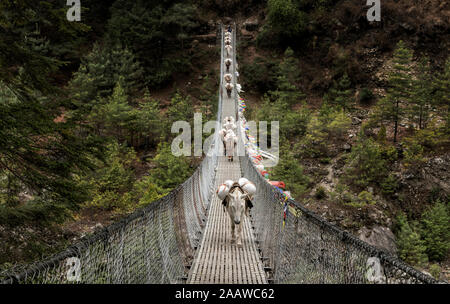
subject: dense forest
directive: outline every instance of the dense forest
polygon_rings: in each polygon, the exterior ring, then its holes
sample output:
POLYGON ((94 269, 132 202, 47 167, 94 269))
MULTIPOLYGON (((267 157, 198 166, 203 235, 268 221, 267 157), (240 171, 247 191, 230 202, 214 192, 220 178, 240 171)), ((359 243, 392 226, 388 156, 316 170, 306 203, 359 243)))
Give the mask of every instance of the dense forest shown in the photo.
POLYGON ((409 263, 438 277, 448 279, 450 266, 450 112, 449 3, 438 1, 384 0, 381 22, 367 22, 366 7, 362 2, 337 0, 191 0, 137 1, 115 0, 104 1, 82 0, 81 22, 69 22, 66 18, 67 7, 60 1, 1 0, 0 12, 0 269, 14 264, 33 261, 57 251, 78 239, 165 195, 190 176, 201 159, 197 157, 174 157, 170 151, 172 122, 183 120, 193 122, 194 112, 202 112, 205 121, 216 117, 220 50, 216 42, 217 23, 234 21, 238 27, 238 57, 248 119, 280 122, 280 163, 270 171, 271 179, 284 181, 295 199, 329 220, 372 244, 385 248, 409 263))

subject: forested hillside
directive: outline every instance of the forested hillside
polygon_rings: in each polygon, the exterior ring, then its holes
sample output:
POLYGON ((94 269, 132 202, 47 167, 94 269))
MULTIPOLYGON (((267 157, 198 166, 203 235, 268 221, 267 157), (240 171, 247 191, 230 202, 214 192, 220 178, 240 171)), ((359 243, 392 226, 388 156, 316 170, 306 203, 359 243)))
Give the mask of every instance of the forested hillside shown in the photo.
POLYGON ((365 1, 323 0, 245 0, 136 1, 118 0, 102 1, 82 0, 82 22, 66 21, 67 7, 57 1, 1 0, 0 9, 0 267, 36 260, 57 251, 76 240, 163 196, 191 175, 200 159, 196 157, 175 157, 170 152, 172 122, 180 120, 193 121, 194 112, 202 112, 204 121, 213 119, 217 104, 219 47, 216 43, 217 23, 235 21, 238 27, 240 79, 248 106, 246 119, 280 121, 280 163, 270 172, 272 180, 284 181, 296 200, 338 225, 367 241, 396 254, 407 262, 442 278, 448 277, 450 240, 450 114, 449 3, 445 1, 383 0, 381 22, 367 22, 365 1))

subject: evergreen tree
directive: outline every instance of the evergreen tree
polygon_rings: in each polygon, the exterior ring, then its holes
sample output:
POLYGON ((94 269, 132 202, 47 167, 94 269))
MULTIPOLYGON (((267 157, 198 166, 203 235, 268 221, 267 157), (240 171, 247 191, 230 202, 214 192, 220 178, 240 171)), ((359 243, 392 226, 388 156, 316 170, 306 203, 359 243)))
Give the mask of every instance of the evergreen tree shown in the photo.
POLYGON ((422 217, 422 233, 426 248, 426 252, 431 261, 442 261, 447 257, 450 249, 450 216, 448 207, 438 200, 430 210, 425 211, 422 217))
POLYGON ((412 96, 411 101, 411 107, 409 110, 410 117, 412 121, 417 121, 419 128, 422 129, 425 127, 429 117, 429 109, 432 97, 433 88, 432 83, 431 73, 429 65, 429 60, 426 58, 422 58, 419 64, 418 74, 417 79, 413 80, 412 96))
POLYGON ((144 139, 145 144, 145 148, 148 149, 150 144, 156 144, 162 135, 163 127, 161 124, 162 118, 160 113, 159 104, 157 100, 152 98, 149 92, 146 88, 143 99, 139 103, 139 109, 136 114, 137 118, 135 122, 135 127, 132 128, 138 132, 138 137, 144 139))
POLYGON ((192 5, 184 3, 182 4, 175 4, 176 1, 171 0, 167 1, 145 0, 130 1, 126 0, 117 0, 111 8, 111 17, 107 26, 107 34, 108 40, 114 43, 119 41, 131 49, 141 63, 145 70, 145 74, 146 84, 155 87, 161 86, 169 81, 173 73, 177 71, 185 71, 189 66, 190 57, 186 56, 181 56, 176 53, 180 50, 181 45, 178 41, 185 40, 191 29, 196 26, 196 11, 192 5))
POLYGON ((350 110, 350 104, 353 102, 352 97, 351 82, 346 72, 342 77, 337 83, 335 80, 333 86, 325 97, 324 96, 325 101, 338 106, 345 110, 350 110))
POLYGON ((446 108, 446 123, 444 131, 448 134, 450 134, 450 58, 448 58, 445 65, 443 73, 437 75, 434 80, 434 85, 436 89, 435 100, 435 104, 442 107, 446 108))
POLYGON ((293 50, 291 48, 287 48, 284 55, 284 58, 280 64, 276 79, 276 90, 268 92, 273 100, 284 102, 289 106, 291 106, 302 101, 306 97, 300 90, 297 84, 299 80, 300 73, 299 68, 299 61, 295 58, 293 50))
POLYGON ((287 45, 292 45, 296 39, 297 41, 305 31, 308 21, 308 17, 306 13, 300 10, 298 2, 293 0, 269 0, 267 4, 268 11, 267 16, 268 23, 261 34, 258 38, 259 41, 263 40, 272 39, 274 41, 278 41, 282 44, 287 45))
MULTIPOLYGON (((19 0, 15 1, 0 1, 0 50, 0 82, 3 91, 7 90, 9 102, 0 102, 0 174, 8 177, 10 198, 16 185, 29 194, 17 207, 0 205, 0 222, 7 224, 22 224, 27 220, 39 220, 40 224, 51 221, 61 220, 73 210, 77 209, 86 196, 85 189, 78 187, 74 177, 78 172, 94 168, 92 158, 102 154, 99 139, 90 135, 83 137, 79 136, 78 131, 80 122, 72 117, 65 117, 61 109, 73 107, 71 103, 54 84, 53 79, 54 73, 62 66, 62 61, 52 54, 53 44, 51 39, 43 35, 42 26, 46 24, 50 15, 52 6, 46 6, 41 2, 19 0)), ((59 18, 60 24, 53 30, 56 36, 69 29, 76 31, 82 24, 72 24, 59 18)))
POLYGON ((397 239, 398 253, 399 257, 407 263, 413 265, 423 266, 428 260, 426 253, 425 254, 426 247, 419 234, 416 227, 410 225, 405 215, 403 213, 397 217, 397 224, 398 228, 397 235, 397 239))
POLYGON ((393 69, 389 74, 388 80, 389 86, 387 92, 387 96, 379 101, 375 114, 378 120, 391 122, 394 123, 394 135, 393 142, 397 143, 398 126, 399 122, 405 115, 405 111, 401 105, 402 101, 407 107, 411 99, 411 94, 412 79, 409 74, 411 61, 412 61, 412 51, 406 48, 406 46, 402 40, 397 45, 397 46, 394 52, 393 61, 394 64, 393 69))
POLYGON ((192 174, 193 170, 190 166, 188 161, 186 157, 181 156, 177 157, 172 154, 170 144, 163 142, 161 142, 158 147, 158 151, 156 156, 154 157, 153 161, 156 165, 156 168, 150 171, 150 176, 155 183, 161 188, 165 190, 169 191, 173 189, 177 186, 182 183, 192 174))
POLYGON ((105 97, 110 95, 120 78, 122 78, 122 87, 126 90, 127 94, 131 94, 142 87, 142 82, 143 70, 139 62, 137 62, 134 56, 127 48, 123 48, 118 44, 112 47, 108 46, 102 46, 96 43, 90 53, 84 58, 79 70, 75 74, 73 79, 70 85, 73 97, 81 108, 86 107, 88 112, 91 108, 96 97, 105 97))
POLYGON ((280 154, 279 163, 273 169, 270 173, 271 180, 275 180, 284 181, 286 185, 287 189, 291 191, 292 196, 298 198, 305 194, 309 183, 310 179, 304 174, 302 165, 299 162, 294 156, 288 142, 280 139, 280 143, 284 143, 282 147, 280 147, 280 154))
POLYGON ((112 96, 108 99, 108 103, 104 105, 101 109, 105 128, 107 134, 114 134, 119 141, 125 140, 123 132, 131 129, 132 122, 135 120, 133 108, 128 104, 128 98, 121 84, 121 81, 119 81, 114 89, 112 96))
POLYGON ((165 31, 169 33, 178 39, 181 43, 182 48, 184 48, 184 40, 188 37, 187 33, 191 31, 199 25, 196 19, 196 13, 197 9, 194 5, 189 3, 184 2, 182 3, 177 3, 167 10, 164 16, 161 21, 163 25, 166 29, 165 31))
POLYGON ((165 128, 163 131, 167 138, 171 136, 171 127, 174 122, 179 121, 184 121, 193 122, 194 112, 189 96, 184 97, 177 91, 174 96, 171 100, 171 103, 166 113, 167 120, 165 128))

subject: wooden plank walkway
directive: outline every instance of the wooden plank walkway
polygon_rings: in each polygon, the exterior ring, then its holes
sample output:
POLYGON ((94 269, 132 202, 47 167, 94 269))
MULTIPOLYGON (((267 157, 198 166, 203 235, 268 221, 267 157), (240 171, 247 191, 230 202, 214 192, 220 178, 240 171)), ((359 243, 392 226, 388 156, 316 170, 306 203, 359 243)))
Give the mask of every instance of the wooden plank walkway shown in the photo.
MULTIPOLYGON (((231 244, 231 221, 228 213, 224 211, 223 207, 215 192, 209 209, 208 218, 200 246, 197 251, 195 259, 188 278, 188 283, 195 284, 263 284, 267 283, 266 277, 257 247, 255 242, 254 233, 249 219, 246 216, 243 224, 242 247, 238 247, 235 243, 231 244)), ((235 157, 233 162, 229 162, 225 157, 221 156, 219 159, 215 185, 215 189, 226 180, 230 179, 236 181, 241 177, 241 170, 239 161, 239 157, 235 157)), ((236 101, 232 98, 227 97, 226 90, 222 90, 222 117, 231 116, 235 117, 236 101)), ((233 66, 232 71, 235 71, 235 63, 233 59, 233 66)), ((234 40, 233 40, 233 53, 235 49, 234 40)), ((223 150, 223 145, 219 148, 223 150)))

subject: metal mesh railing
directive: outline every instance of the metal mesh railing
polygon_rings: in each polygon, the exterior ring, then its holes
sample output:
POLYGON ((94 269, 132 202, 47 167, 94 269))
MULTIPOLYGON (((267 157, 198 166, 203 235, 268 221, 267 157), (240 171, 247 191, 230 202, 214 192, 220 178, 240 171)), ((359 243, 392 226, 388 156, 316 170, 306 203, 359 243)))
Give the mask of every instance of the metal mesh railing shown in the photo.
POLYGON ((269 184, 259 173, 248 156, 240 157, 243 176, 254 182, 257 188, 257 193, 254 199, 254 207, 252 211, 252 221, 266 266, 272 269, 269 279, 277 283, 355 284, 362 283, 406 284, 423 283, 439 283, 435 279, 420 272, 385 252, 360 240, 337 227, 327 222, 292 199, 285 200, 284 196, 274 187, 269 184), (284 203, 288 204, 288 217, 283 228, 284 203))

